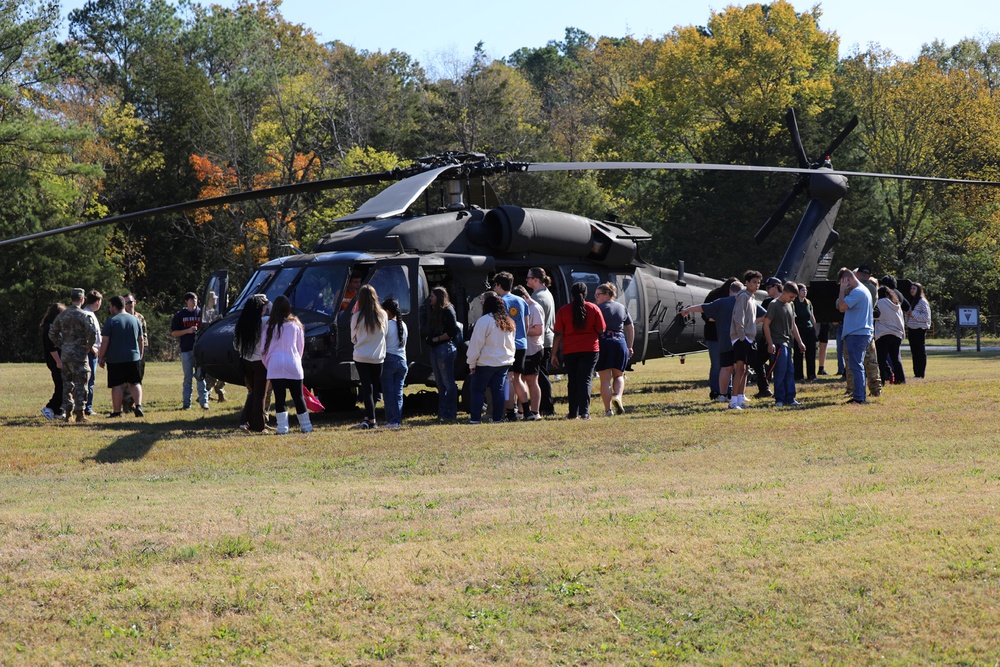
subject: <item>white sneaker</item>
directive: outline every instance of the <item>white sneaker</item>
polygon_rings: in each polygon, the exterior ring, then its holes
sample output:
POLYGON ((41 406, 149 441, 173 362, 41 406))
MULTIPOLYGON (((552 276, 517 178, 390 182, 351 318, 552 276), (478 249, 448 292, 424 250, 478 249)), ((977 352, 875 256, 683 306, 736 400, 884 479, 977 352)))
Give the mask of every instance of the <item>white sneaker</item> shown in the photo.
POLYGON ((740 407, 745 408, 743 409, 750 408, 751 406, 750 400, 745 397, 741 397, 740 402, 740 407))
POLYGON ((606 417, 613 417, 615 416, 615 412, 612 410, 607 410, 605 414, 606 417))
POLYGON ((54 411, 50 408, 46 406, 41 411, 44 417, 48 420, 54 420, 55 415, 54 411))
POLYGON ((728 406, 729 409, 740 410, 744 409, 743 408, 741 404, 731 402, 728 406))

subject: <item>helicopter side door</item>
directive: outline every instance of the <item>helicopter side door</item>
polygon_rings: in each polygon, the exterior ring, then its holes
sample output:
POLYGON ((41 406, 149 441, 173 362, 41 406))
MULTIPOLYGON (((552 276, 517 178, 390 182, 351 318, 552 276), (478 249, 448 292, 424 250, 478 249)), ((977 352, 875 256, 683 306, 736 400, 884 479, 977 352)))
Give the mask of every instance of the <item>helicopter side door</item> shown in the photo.
MULTIPOLYGON (((370 285, 375 289, 380 303, 390 297, 395 298, 399 304, 401 314, 410 334, 407 346, 408 357, 419 352, 419 339, 415 334, 419 331, 418 314, 421 284, 419 258, 415 257, 397 257, 379 260, 373 264, 356 265, 351 273, 364 273, 362 284, 370 285)), ((353 345, 351 341, 351 317, 357 298, 356 294, 344 310, 338 314, 338 357, 345 362, 353 359, 353 345)))
POLYGON ((221 318, 227 312, 228 286, 228 270, 219 270, 212 273, 202 293, 202 310, 200 330, 204 331, 211 323, 221 318))
POLYGON ((583 267, 561 266, 557 278, 552 287, 556 297, 557 307, 568 303, 570 286, 578 281, 587 285, 587 300, 596 303, 594 295, 598 286, 606 282, 615 286, 617 290, 616 300, 625 306, 633 322, 634 336, 632 362, 645 360, 648 337, 648 329, 646 319, 644 315, 646 299, 645 288, 640 275, 630 268, 611 270, 591 266, 583 267))

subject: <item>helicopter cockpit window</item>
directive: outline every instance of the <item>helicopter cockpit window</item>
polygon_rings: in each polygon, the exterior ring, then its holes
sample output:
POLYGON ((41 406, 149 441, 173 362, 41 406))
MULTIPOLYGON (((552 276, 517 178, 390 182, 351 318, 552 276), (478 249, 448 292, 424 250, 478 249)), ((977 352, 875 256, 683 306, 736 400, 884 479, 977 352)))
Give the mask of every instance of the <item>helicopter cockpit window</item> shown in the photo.
POLYGON ((411 311, 411 291, 408 266, 391 265, 378 268, 368 282, 376 291, 381 302, 387 298, 392 297, 398 301, 401 313, 406 314, 411 311))
POLYGON ((330 316, 334 311, 334 298, 339 290, 335 287, 344 284, 346 268, 342 266, 332 265, 313 265, 306 268, 290 295, 290 299, 293 309, 309 310, 330 316))
POLYGON ((591 272, 576 270, 571 270, 569 279, 570 285, 579 282, 586 284, 588 290, 587 297, 587 301, 595 302, 595 296, 596 288, 603 282, 598 274, 591 272))
POLYGON ((231 311, 237 311, 242 309, 248 299, 253 295, 261 292, 263 287, 272 279, 277 270, 257 270, 248 282, 232 306, 231 311))
POLYGON ((632 274, 622 274, 610 273, 608 281, 617 287, 617 295, 616 300, 624 305, 634 321, 638 316, 639 299, 637 282, 632 274))
POLYGON ((271 302, 279 295, 285 294, 290 284, 300 271, 299 267, 258 270, 247 284, 231 311, 241 310, 249 296, 259 293, 264 293, 271 302))

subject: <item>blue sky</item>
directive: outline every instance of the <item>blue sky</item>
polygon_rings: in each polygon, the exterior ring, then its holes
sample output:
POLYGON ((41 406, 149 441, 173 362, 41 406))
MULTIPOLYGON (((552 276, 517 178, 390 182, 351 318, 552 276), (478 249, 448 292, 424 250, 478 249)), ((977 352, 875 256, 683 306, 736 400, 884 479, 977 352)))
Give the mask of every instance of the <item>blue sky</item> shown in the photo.
MULTIPOLYGON (((507 0, 496 2, 421 3, 410 0, 283 0, 282 13, 286 19, 312 28, 323 41, 339 40, 360 49, 372 51, 396 49, 407 52, 427 66, 452 60, 468 61, 477 42, 483 41, 486 51, 494 57, 505 57, 522 46, 539 47, 552 40, 561 41, 567 26, 577 27, 595 36, 661 36, 677 25, 705 25, 712 10, 720 11, 730 4, 749 4, 696 0, 507 0)), ((830 0, 821 3, 821 28, 836 31, 841 39, 841 56, 848 54, 855 45, 863 47, 876 42, 905 59, 916 57, 922 44, 939 39, 951 44, 966 36, 1000 35, 1000 7, 987 0, 830 0)), ((806 11, 818 2, 791 0, 798 11, 806 11)), ((84 0, 69 0, 64 3, 64 13, 83 4, 84 0)), ((233 5, 232 0, 215 0, 225 5, 233 5)))

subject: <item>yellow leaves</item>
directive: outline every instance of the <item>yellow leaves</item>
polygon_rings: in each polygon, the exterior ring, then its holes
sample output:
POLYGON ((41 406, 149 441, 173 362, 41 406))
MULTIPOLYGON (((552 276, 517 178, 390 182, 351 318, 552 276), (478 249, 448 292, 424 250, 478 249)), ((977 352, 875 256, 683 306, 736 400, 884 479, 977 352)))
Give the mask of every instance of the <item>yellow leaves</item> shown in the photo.
POLYGON ((838 36, 818 27, 819 9, 798 14, 790 3, 780 1, 765 5, 730 6, 720 12, 713 12, 705 27, 677 27, 661 41, 645 50, 655 54, 655 67, 645 76, 634 77, 627 92, 614 105, 615 116, 611 124, 636 130, 639 117, 644 115, 664 153, 683 147, 695 157, 702 158, 699 147, 720 130, 743 133, 739 139, 752 160, 754 151, 762 150, 762 142, 782 131, 781 120, 784 110, 793 105, 802 116, 815 115, 830 105, 833 89, 832 77, 837 61, 838 36))

